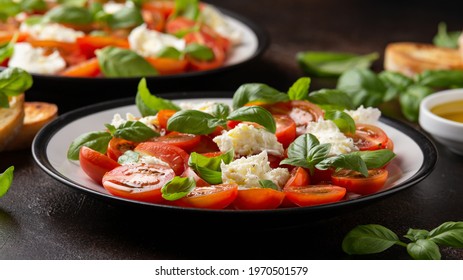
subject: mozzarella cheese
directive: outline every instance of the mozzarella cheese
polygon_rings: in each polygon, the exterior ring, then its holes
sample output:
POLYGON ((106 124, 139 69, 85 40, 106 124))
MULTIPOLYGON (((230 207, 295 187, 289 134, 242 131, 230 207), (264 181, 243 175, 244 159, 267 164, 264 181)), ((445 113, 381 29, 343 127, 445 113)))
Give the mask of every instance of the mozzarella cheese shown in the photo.
POLYGON ((320 118, 317 122, 311 122, 307 127, 306 132, 314 135, 318 139, 321 144, 327 143, 331 143, 330 155, 338 155, 352 152, 358 150, 354 144, 353 139, 345 136, 339 129, 333 121, 329 120, 324 120, 320 118))
POLYGON ((215 106, 219 103, 211 101, 207 101, 205 102, 196 103, 188 102, 183 102, 179 104, 179 107, 183 110, 196 110, 204 112, 211 114, 214 112, 215 108, 215 106))
POLYGON ((280 168, 272 169, 268 161, 268 156, 266 151, 264 151, 259 154, 234 160, 229 164, 225 164, 222 162, 221 166, 223 183, 227 184, 234 183, 238 185, 240 189, 255 188, 259 188, 261 187, 259 183, 260 180, 270 180, 276 184, 281 189, 290 177, 289 171, 285 168, 280 168))
POLYGON ((347 110, 343 111, 348 114, 354 119, 355 123, 368 124, 373 124, 373 125, 377 123, 381 115, 381 111, 380 110, 376 108, 370 107, 365 108, 362 104, 360 107, 355 110, 347 110))
POLYGON ((117 12, 118 12, 126 7, 130 7, 133 6, 133 3, 129 1, 128 1, 124 4, 125 3, 121 3, 110 1, 105 3, 104 2, 103 8, 104 12, 108 14, 113 14, 117 12))
POLYGON ((152 164, 156 164, 163 165, 163 166, 170 167, 169 164, 158 158, 153 156, 145 155, 141 155, 140 153, 140 156, 138 160, 138 163, 152 164))
POLYGON ((202 19, 206 24, 214 29, 218 33, 222 36, 230 40, 232 44, 236 45, 240 43, 242 39, 242 35, 240 31, 232 27, 226 19, 224 15, 217 9, 209 5, 204 5, 202 11, 201 10, 202 15, 202 19))
POLYGON ((282 144, 278 142, 276 136, 272 133, 262 128, 257 128, 252 125, 241 123, 234 128, 228 131, 224 131, 221 135, 215 137, 213 140, 219 147, 220 151, 225 152, 233 148, 236 154, 244 156, 256 154, 265 151, 270 154, 279 156, 283 155, 284 150, 282 144))
POLYGON ((157 56, 162 49, 166 47, 173 47, 180 51, 184 50, 186 45, 185 40, 181 39, 169 34, 165 34, 154 30, 147 29, 146 24, 142 24, 131 31, 128 38, 131 49, 136 52, 140 55, 146 57, 150 57, 157 56))
POLYGON ((21 68, 27 71, 32 73, 45 74, 55 74, 63 70, 66 66, 65 60, 61 57, 58 51, 55 51, 48 55, 45 55, 45 50, 42 48, 35 48, 28 43, 17 43, 14 47, 14 51, 12 56, 9 61, 8 66, 21 68))
POLYGON ((66 27, 60 24, 56 23, 42 23, 30 25, 26 23, 22 23, 20 27, 20 31, 27 33, 34 38, 38 40, 50 40, 62 42, 72 43, 76 42, 76 39, 85 35, 83 32, 74 30, 74 29, 66 27))
POLYGON ((115 114, 110 124, 117 128, 124 124, 128 121, 138 121, 143 123, 149 127, 153 129, 156 129, 155 125, 158 123, 157 116, 147 116, 142 118, 138 118, 133 115, 134 114, 128 113, 126 115, 126 119, 122 118, 123 117, 119 114, 115 114))

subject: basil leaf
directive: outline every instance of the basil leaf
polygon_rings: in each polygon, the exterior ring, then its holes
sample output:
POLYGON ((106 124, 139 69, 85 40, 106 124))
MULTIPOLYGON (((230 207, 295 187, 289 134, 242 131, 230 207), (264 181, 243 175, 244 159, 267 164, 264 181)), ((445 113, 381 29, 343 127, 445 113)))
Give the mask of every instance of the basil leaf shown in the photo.
POLYGON ((356 171, 360 173, 365 177, 368 177, 368 171, 367 167, 365 163, 358 153, 351 153, 349 154, 343 154, 327 158, 316 165, 317 169, 325 170, 330 167, 334 167, 338 169, 343 169, 356 171))
POLYGON ((165 58, 180 59, 182 56, 182 52, 171 46, 167 46, 167 47, 162 48, 157 55, 158 57, 165 58))
POLYGON ((458 248, 463 248, 463 222, 447 222, 434 229, 429 233, 429 239, 439 245, 448 246, 458 248))
POLYGON ((167 200, 172 201, 177 200, 188 195, 196 186, 196 183, 194 179, 189 177, 182 177, 176 176, 171 180, 164 185, 161 189, 162 197, 167 200))
POLYGON ((31 15, 23 21, 23 23, 29 26, 30 26, 42 23, 45 21, 44 18, 44 16, 35 15, 31 15))
POLYGON ((245 106, 247 107, 242 107, 230 113, 226 120, 231 120, 246 121, 253 122, 261 125, 267 129, 270 133, 275 133, 276 129, 276 124, 274 119, 271 113, 265 109, 259 106, 245 106))
POLYGON ((211 48, 210 48, 206 46, 195 43, 191 43, 193 44, 188 44, 185 48, 184 52, 190 57, 196 60, 203 61, 211 61, 213 60, 215 56, 211 48))
POLYGON ((7 95, 1 92, 0 93, 0 108, 9 108, 9 99, 7 95))
POLYGON ((138 109, 143 117, 152 115, 153 116, 157 114, 161 110, 167 109, 172 110, 176 110, 176 111, 180 110, 180 107, 176 105, 172 102, 163 98, 152 95, 147 87, 147 83, 145 78, 142 78, 138 85, 138 89, 136 97, 136 105, 138 109))
POLYGON ((399 97, 399 101, 401 108, 402 112, 406 118, 410 121, 415 122, 418 120, 420 103, 425 97, 433 93, 432 89, 428 87, 417 85, 412 85, 407 89, 405 93, 401 94, 399 97))
POLYGON ((459 47, 458 40, 461 34, 461 32, 456 31, 452 32, 448 32, 447 30, 447 26, 445 22, 440 22, 438 26, 438 31, 436 35, 434 36, 433 40, 433 44, 439 47, 453 48, 456 49, 459 47))
POLYGON ((118 158, 117 162, 122 165, 125 164, 132 163, 136 163, 139 161, 140 155, 140 154, 131 150, 127 150, 118 158))
POLYGON ((18 33, 15 33, 10 41, 10 42, 7 43, 0 46, 0 63, 3 63, 3 61, 9 58, 13 55, 14 50, 14 46, 16 42, 18 37, 18 33))
POLYGON ((425 239, 420 239, 415 242, 407 244, 407 251, 411 257, 417 260, 439 260, 441 259, 441 255, 439 249, 439 247, 432 241, 425 239))
POLYGON ((288 96, 290 100, 307 100, 309 88, 310 88, 311 80, 309 77, 303 77, 301 78, 300 78, 292 85, 288 91, 288 96))
POLYGON ((202 179, 211 184, 221 184, 222 182, 221 163, 229 164, 233 160, 234 156, 234 150, 230 150, 225 153, 215 157, 210 158, 202 155, 195 152, 191 153, 188 164, 202 179))
POLYGON ((71 144, 68 150, 67 154, 67 158, 71 160, 79 160, 79 156, 80 148, 84 146, 88 147, 103 154, 106 154, 107 149, 109 141, 112 139, 112 135, 108 132, 104 131, 97 131, 93 132, 90 132, 83 134, 74 140, 71 144))
POLYGON ((225 119, 229 116, 230 112, 230 107, 227 105, 222 103, 218 103, 214 105, 214 106, 211 114, 215 117, 221 119, 225 119))
POLYGON ((463 87, 463 71, 459 70, 426 70, 416 76, 417 83, 420 85, 430 87, 444 88, 459 87, 463 87))
POLYGON ((382 252, 399 242, 399 238, 395 233, 383 226, 374 224, 364 225, 358 226, 351 230, 346 236, 343 240, 342 245, 343 251, 350 255, 357 254, 370 254, 382 252))
POLYGON ((122 9, 109 16, 107 22, 111 29, 115 29, 128 28, 135 27, 141 25, 144 21, 141 12, 139 8, 135 6, 131 6, 129 7, 125 7, 122 9))
POLYGON ((137 142, 141 142, 160 135, 158 133, 143 123, 139 121, 128 121, 123 124, 119 126, 113 134, 114 137, 118 138, 122 138, 131 141, 137 142))
POLYGON ((378 75, 379 79, 383 82, 387 89, 384 99, 385 102, 389 101, 397 97, 401 93, 405 92, 408 87, 412 85, 414 81, 408 77, 402 74, 397 72, 387 71, 383 71, 378 75))
POLYGON ((175 0, 175 7, 173 16, 176 17, 180 16, 196 21, 200 13, 199 5, 199 1, 197 0, 175 0))
POLYGON ((271 104, 278 102, 289 101, 288 95, 277 90, 264 84, 254 83, 242 84, 234 94, 232 106, 234 110, 235 109, 239 108, 251 102, 261 102, 271 104))
POLYGON ((6 169, 3 173, 0 174, 0 197, 4 196, 6 194, 10 187, 12 183, 14 175, 14 166, 10 166, 10 167, 6 169))
POLYGON ((396 156, 395 153, 388 149, 379 149, 381 150, 369 151, 365 151, 355 152, 352 154, 356 154, 360 156, 363 161, 364 161, 367 168, 368 169, 375 169, 380 168, 384 166, 389 162, 396 156))
POLYGON ((331 144, 327 143, 321 145, 318 140, 314 135, 310 134, 304 134, 295 139, 295 140, 288 148, 288 158, 283 160, 280 164, 286 164, 303 167, 309 169, 312 175, 313 174, 315 165, 324 160, 325 160, 329 153, 331 148, 331 144))
POLYGON ((86 5, 87 0, 58 0, 57 2, 60 4, 72 6, 82 7, 86 5))
POLYGON ((364 105, 366 107, 376 107, 382 102, 386 92, 386 89, 384 85, 374 72, 368 69, 355 69, 343 73, 340 77, 337 84, 337 89, 341 90, 348 94, 352 101, 355 108, 359 107, 360 105, 364 105))
POLYGON ((341 132, 354 134, 356 130, 356 127, 355 122, 350 115, 344 112, 340 111, 335 111, 331 110, 325 112, 325 116, 323 117, 327 120, 330 120, 334 122, 341 132))
POLYGON ((289 145, 287 153, 288 154, 288 158, 298 158, 307 159, 310 150, 314 148, 316 146, 320 144, 319 140, 312 134, 303 134, 297 138, 289 145))
POLYGON ((114 47, 109 46, 99 50, 95 51, 98 59, 99 65, 104 76, 109 77, 130 77, 151 76, 155 76, 159 74, 154 67, 142 57, 136 53, 130 50, 114 47))
POLYGON ((10 17, 14 16, 21 12, 21 5, 11 0, 3 0, 1 1, 0 2, 0 18, 1 20, 5 20, 10 17))
POLYGON ((365 55, 359 55, 347 53, 325 52, 310 52, 301 52, 297 54, 297 60, 301 68, 308 74, 315 77, 336 77, 349 70, 356 69, 365 69, 370 67, 373 62, 379 58, 378 53, 373 53, 365 55))
POLYGON ((411 241, 414 242, 420 239, 426 239, 429 235, 429 231, 425 230, 413 229, 409 229, 406 235, 403 236, 405 237, 411 241))
POLYGON ((68 5, 59 5, 50 10, 44 15, 44 19, 52 22, 61 23, 73 24, 84 25, 92 23, 93 17, 89 10, 83 7, 74 6, 68 5))
POLYGON ((317 91, 311 92, 308 97, 308 100, 313 103, 320 105, 334 105, 342 109, 354 109, 354 107, 351 98, 344 92, 340 90, 334 89, 322 89, 317 91))
POLYGON ((227 124, 223 121, 215 118, 211 115, 207 113, 201 111, 195 110, 183 110, 174 114, 168 121, 167 130, 198 135, 204 135, 209 134, 213 132, 217 126, 227 124))
POLYGON ((283 159, 280 163, 280 165, 286 164, 287 165, 297 166, 305 168, 311 170, 313 167, 313 165, 309 164, 309 163, 306 158, 285 158, 287 159, 283 159))
POLYGON ((0 93, 4 93, 8 96, 15 96, 20 94, 26 91, 32 86, 33 82, 32 76, 27 72, 19 68, 8 68, 0 72, 0 93))
POLYGON ((263 188, 267 188, 279 191, 279 188, 273 181, 269 180, 259 180, 259 185, 263 188))
POLYGON ((25 12, 44 11, 47 9, 47 6, 44 0, 23 0, 20 2, 21 10, 25 12))

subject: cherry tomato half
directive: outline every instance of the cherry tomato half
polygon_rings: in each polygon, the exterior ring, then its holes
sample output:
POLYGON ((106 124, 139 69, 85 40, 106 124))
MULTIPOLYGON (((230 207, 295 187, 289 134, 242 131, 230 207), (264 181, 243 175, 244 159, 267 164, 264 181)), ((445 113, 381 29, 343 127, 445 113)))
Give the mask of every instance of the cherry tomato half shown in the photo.
POLYGON ((166 201, 162 197, 161 188, 169 181, 175 177, 174 171, 170 168, 163 165, 153 164, 131 164, 118 167, 106 173, 102 179, 104 188, 113 195, 124 198, 140 201, 155 203, 163 203, 166 201))
POLYGON ((283 192, 268 188, 254 188, 248 189, 238 190, 238 194, 236 198, 233 203, 233 206, 237 209, 243 210, 258 209, 274 209, 280 206, 285 196, 283 192))
POLYGON ((143 142, 138 144, 134 151, 139 153, 142 155, 147 155, 155 157, 160 159, 168 164, 174 171, 176 175, 181 175, 185 170, 188 166, 188 161, 189 155, 182 149, 173 145, 157 142, 143 142))
POLYGON ((310 185, 306 186, 294 186, 285 188, 283 191, 286 194, 286 198, 293 203, 301 207, 306 206, 311 206, 318 205, 335 202, 340 200, 344 197, 346 193, 346 189, 342 187, 331 185, 310 185))
POLYGON ((284 148, 286 148, 293 142, 296 137, 296 124, 293 119, 292 119, 287 115, 273 115, 274 118, 276 123, 276 130, 275 134, 277 138, 278 142, 282 144, 284 148))
POLYGON ((118 158, 128 150, 132 150, 136 147, 137 143, 127 140, 121 138, 117 138, 113 137, 108 144, 107 155, 107 156, 116 161, 118 161, 118 158))
POLYGON ((159 142, 173 145, 183 149, 186 151, 190 151, 194 148, 199 144, 201 140, 201 136, 199 135, 181 133, 179 132, 173 131, 163 136, 159 137, 153 139, 154 142, 159 142))
POLYGON ((362 151, 367 150, 374 150, 383 149, 387 147, 388 142, 388 138, 386 133, 380 128, 374 125, 368 124, 356 124, 356 131, 355 135, 351 136, 354 140, 354 144, 362 151))
POLYGON ((169 109, 162 109, 164 110, 160 110, 157 114, 157 117, 160 127, 164 129, 167 129, 167 125, 169 118, 173 116, 177 111, 169 109))
POLYGON ((304 168, 300 167, 297 167, 292 170, 291 175, 291 176, 283 188, 284 189, 288 187, 290 187, 305 186, 310 185, 310 179, 309 174, 304 168))
POLYGON ((237 196, 238 192, 238 186, 235 184, 221 184, 219 185, 214 185, 203 187, 197 187, 190 193, 185 197, 182 198, 177 201, 177 205, 188 207, 200 208, 213 209, 222 209, 230 205, 234 201, 237 196))
POLYGON ((79 155, 79 159, 80 165, 83 171, 92 179, 99 184, 102 184, 102 179, 105 173, 121 165, 105 155, 98 152, 88 147, 83 146, 80 150, 79 155))
POLYGON ((388 171, 385 169, 373 169, 368 171, 368 177, 365 177, 358 172, 348 170, 344 170, 337 172, 332 175, 332 183, 341 186, 347 189, 347 191, 359 194, 365 195, 374 193, 380 190, 384 186, 388 176, 388 171))

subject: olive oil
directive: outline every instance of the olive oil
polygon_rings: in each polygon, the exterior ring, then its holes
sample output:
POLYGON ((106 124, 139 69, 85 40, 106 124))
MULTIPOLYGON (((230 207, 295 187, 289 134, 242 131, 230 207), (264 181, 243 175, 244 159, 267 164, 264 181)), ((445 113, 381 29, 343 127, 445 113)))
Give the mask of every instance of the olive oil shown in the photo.
POLYGON ((454 101, 442 104, 436 106, 431 109, 431 112, 443 118, 453 121, 463 123, 463 100, 456 100, 458 101, 454 101))

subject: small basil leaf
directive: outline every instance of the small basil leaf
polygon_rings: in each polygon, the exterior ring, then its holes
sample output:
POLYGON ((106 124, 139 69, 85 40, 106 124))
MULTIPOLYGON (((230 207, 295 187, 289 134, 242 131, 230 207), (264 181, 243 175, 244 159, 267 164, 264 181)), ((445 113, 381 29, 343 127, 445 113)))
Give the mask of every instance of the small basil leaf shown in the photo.
POLYGON ((196 186, 196 183, 194 179, 189 177, 182 177, 176 176, 171 180, 164 185, 161 189, 162 197, 167 200, 172 201, 177 200, 188 195, 196 186))
POLYGON ((409 229, 406 235, 403 236, 405 237, 411 241, 414 242, 420 239, 426 239, 429 235, 429 231, 425 230, 413 229, 409 229))
POLYGON ((229 116, 230 112, 230 108, 228 105, 221 103, 217 103, 216 105, 215 103, 211 114, 215 117, 221 119, 225 119, 229 116))
POLYGON ((356 127, 355 122, 350 115, 344 112, 340 111, 335 111, 331 110, 325 112, 325 119, 333 121, 340 130, 341 132, 354 134, 356 130, 356 127))
POLYGON ((140 154, 131 150, 127 150, 120 156, 119 157, 117 161, 119 164, 124 165, 122 164, 136 163, 139 161, 140 155, 140 154))
POLYGON ((222 162, 226 164, 228 164, 233 160, 234 156, 234 152, 235 151, 231 150, 223 154, 213 157, 207 157, 198 153, 194 152, 190 154, 189 163, 188 161, 189 166, 194 168, 195 166, 199 166, 207 168, 211 170, 217 171, 221 171, 220 167, 222 162))
POLYGON ((366 107, 376 107, 382 102, 386 92, 386 88, 382 82, 377 76, 374 72, 368 69, 355 69, 343 73, 338 80, 337 89, 344 91, 352 100, 354 107, 356 108, 363 104, 366 107))
POLYGON ((277 90, 269 86, 264 84, 254 83, 242 84, 234 94, 232 106, 234 110, 235 109, 239 108, 251 102, 261 102, 271 104, 278 102, 289 101, 288 95, 277 90))
POLYGON ((173 17, 177 17, 180 16, 196 21, 200 13, 199 5, 199 1, 197 0, 176 0, 175 3, 175 7, 173 17))
POLYGON ((113 47, 110 46, 96 51, 95 52, 97 56, 100 68, 105 77, 130 77, 151 76, 155 76, 158 74, 155 68, 148 62, 142 57, 136 53, 130 50, 113 47))
POLYGON ((0 197, 4 196, 6 194, 10 187, 12 183, 14 175, 14 166, 10 166, 10 167, 6 169, 3 173, 0 173, 0 197))
POLYGON ((107 149, 109 141, 112 139, 112 135, 108 132, 104 131, 96 131, 94 132, 89 132, 81 135, 72 142, 68 150, 67 154, 67 158, 71 160, 79 160, 79 156, 80 148, 84 146, 88 147, 103 154, 106 154, 107 149))
POLYGON ((290 100, 307 100, 309 88, 310 88, 311 80, 309 77, 303 77, 301 78, 300 78, 292 85, 288 91, 288 96, 290 100))
POLYGON ((7 43, 1 46, 0 47, 0 63, 3 63, 3 61, 9 58, 13 55, 14 49, 14 45, 16 42, 18 37, 18 33, 15 33, 10 41, 10 42, 7 43))
POLYGON ((204 135, 212 133, 219 124, 220 123, 216 122, 221 120, 216 119, 211 115, 207 113, 201 111, 195 110, 183 110, 176 113, 168 120, 167 129, 170 131, 174 131, 198 135, 204 135))
POLYGON ((85 6, 87 0, 58 0, 57 2, 60 4, 65 5, 81 7, 85 6))
POLYGON ((111 134, 112 135, 114 135, 116 132, 117 128, 113 125, 109 124, 105 124, 105 126, 111 134))
POLYGON ((352 154, 356 154, 360 156, 363 161, 364 161, 367 168, 370 169, 375 169, 384 167, 387 163, 388 163, 396 156, 395 153, 388 149, 379 149, 381 150, 369 151, 365 151, 355 152, 352 154))
POLYGON ((206 46, 195 43, 191 43, 193 44, 188 44, 185 48, 184 52, 190 57, 196 60, 203 61, 212 61, 215 57, 213 52, 212 49, 206 46))
POLYGON ((416 76, 417 84, 428 87, 446 88, 457 87, 463 87, 463 71, 459 70, 426 70, 416 76))
POLYGON ((285 158, 287 159, 283 159, 280 163, 280 165, 286 164, 287 165, 297 166, 309 169, 313 168, 313 166, 309 164, 307 160, 304 158, 285 158))
POLYGON ((171 46, 167 46, 167 47, 162 48, 157 55, 159 57, 164 58, 179 59, 182 57, 182 53, 178 50, 175 48, 171 46))
POLYGON ((129 7, 125 7, 122 9, 116 12, 109 17, 108 18, 108 25, 113 29, 129 28, 138 26, 144 22, 141 12, 139 8, 135 6, 131 6, 129 7))
POLYGON ((275 133, 276 129, 276 125, 275 120, 270 112, 263 108, 259 106, 245 106, 247 107, 242 107, 230 113, 227 119, 230 120, 247 121, 256 123, 261 125, 265 128, 272 133, 275 133))
POLYGON ((344 252, 351 255, 356 254, 370 254, 382 252, 399 242, 398 236, 393 232, 385 227, 380 225, 371 224, 369 225, 364 225, 358 226, 353 229, 347 234, 342 243, 342 247, 344 252))
POLYGON ((438 245, 432 241, 430 240, 424 239, 420 239, 415 242, 407 244, 407 251, 412 258, 418 260, 440 260, 441 256, 438 245))
POLYGON ((137 142, 141 142, 160 135, 155 131, 143 123, 139 121, 128 121, 123 124, 119 126, 113 134, 113 136, 117 138, 121 138, 132 141, 137 142))
POLYGON ((289 145, 288 150, 288 158, 292 158, 307 159, 310 150, 316 146, 320 144, 320 143, 316 137, 312 134, 303 134, 297 138, 289 145))
POLYGON ((14 16, 21 12, 21 8, 20 4, 15 2, 16 1, 8 0, 3 0, 5 1, 0 1, 0 18, 1 20, 5 20, 10 17, 14 16))
POLYGON ((8 96, 15 96, 20 94, 26 91, 32 86, 33 82, 32 76, 26 71, 19 68, 8 68, 0 72, 0 91, 8 96))
POLYGON ((84 25, 92 23, 93 17, 89 10, 83 7, 74 6, 68 5, 59 5, 48 11, 44 16, 45 19, 52 22, 61 23, 73 24, 84 25))
POLYGON ((196 166, 193 168, 198 175, 200 177, 205 181, 210 184, 214 184, 213 185, 222 183, 222 172, 209 169, 205 167, 197 166, 196 166))
POLYGON ((138 109, 143 117, 148 116, 153 116, 157 114, 161 110, 165 109, 176 110, 177 112, 181 108, 173 103, 173 102, 151 94, 147 86, 146 79, 142 78, 138 85, 138 89, 136 97, 136 105, 138 109))
POLYGON ((412 85, 407 89, 405 93, 404 93, 399 96, 399 100, 402 112, 406 118, 410 121, 415 122, 418 120, 420 103, 425 97, 433 93, 432 89, 428 87, 417 85, 412 85))
POLYGON ((448 32, 447 30, 447 26, 445 22, 441 22, 438 26, 438 33, 434 36, 433 40, 433 44, 439 47, 453 48, 456 49, 459 47, 458 40, 461 34, 461 32, 456 31, 452 32, 448 32))
POLYGON ((447 222, 434 229, 429 233, 429 239, 439 245, 448 246, 458 248, 463 248, 463 222, 447 222))
POLYGON ((316 146, 309 150, 307 160, 311 166, 311 173, 313 173, 313 167, 318 163, 325 159, 329 154, 331 148, 331 144, 329 143, 325 143, 316 146))
POLYGON ((344 92, 340 90, 332 89, 322 89, 317 91, 311 92, 308 97, 308 100, 313 103, 320 105, 333 105, 339 107, 339 109, 354 109, 354 107, 351 98, 344 92))
POLYGON ((21 10, 25 12, 45 11, 47 9, 47 5, 44 0, 24 0, 20 1, 21 10))
POLYGON ((352 153, 348 154, 343 154, 335 156, 330 157, 322 161, 315 166, 319 169, 325 170, 330 167, 334 167, 338 169, 343 169, 356 171, 360 173, 365 177, 368 177, 368 170, 366 165, 362 158, 356 153, 352 153))
POLYGON ((259 180, 259 185, 263 188, 267 188, 279 191, 279 188, 273 181, 269 180, 259 180))
POLYGON ((0 108, 9 108, 9 100, 8 96, 4 93, 0 91, 0 108))
POLYGON ((347 53, 323 52, 301 52, 297 54, 297 60, 301 68, 308 74, 315 77, 336 77, 349 70, 356 69, 365 69, 370 67, 373 62, 379 58, 378 53, 373 53, 365 55, 359 55, 347 53))
POLYGON ((383 71, 378 75, 379 79, 383 82, 387 89, 384 99, 385 102, 389 101, 395 98, 405 91, 410 86, 415 82, 412 79, 400 73, 391 71, 383 71))

